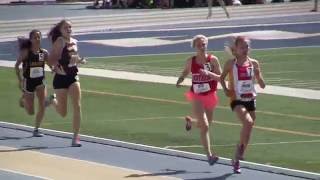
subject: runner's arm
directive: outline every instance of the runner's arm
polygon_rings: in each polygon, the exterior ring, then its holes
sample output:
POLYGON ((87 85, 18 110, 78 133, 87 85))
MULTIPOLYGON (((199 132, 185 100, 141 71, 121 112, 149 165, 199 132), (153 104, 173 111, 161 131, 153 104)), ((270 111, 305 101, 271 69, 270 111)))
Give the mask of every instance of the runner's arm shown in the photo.
POLYGON ((49 60, 49 54, 47 50, 43 49, 44 55, 44 60, 47 65, 48 65, 51 70, 52 70, 52 66, 51 65, 50 66, 48 62, 49 60))
POLYGON ((254 60, 256 61, 253 61, 254 69, 254 74, 256 79, 258 83, 261 88, 265 88, 266 85, 265 84, 264 78, 263 78, 260 66, 258 62, 259 61, 254 60))
POLYGON ((48 65, 51 66, 55 67, 58 63, 58 61, 61 57, 62 52, 64 44, 64 39, 63 41, 62 37, 60 37, 53 43, 51 51, 48 57, 48 65))
POLYGON ((213 68, 212 72, 202 69, 201 68, 200 73, 202 73, 211 77, 213 80, 220 81, 221 69, 218 58, 216 56, 212 56, 212 60, 210 62, 212 68, 213 66, 213 68))
POLYGON ((188 75, 190 73, 191 69, 191 63, 192 59, 190 58, 189 58, 186 63, 183 70, 176 83, 176 87, 180 87, 182 85, 180 85, 188 75))
POLYGON ((230 60, 226 62, 224 66, 223 70, 220 77, 220 83, 223 89, 225 94, 229 97, 230 95, 230 91, 227 87, 226 84, 225 79, 230 70, 232 66, 232 60, 230 60))
POLYGON ((27 51, 26 53, 26 50, 21 50, 16 61, 15 66, 15 71, 18 81, 20 90, 21 88, 22 90, 22 79, 19 66, 20 66, 24 59, 25 59, 27 51))

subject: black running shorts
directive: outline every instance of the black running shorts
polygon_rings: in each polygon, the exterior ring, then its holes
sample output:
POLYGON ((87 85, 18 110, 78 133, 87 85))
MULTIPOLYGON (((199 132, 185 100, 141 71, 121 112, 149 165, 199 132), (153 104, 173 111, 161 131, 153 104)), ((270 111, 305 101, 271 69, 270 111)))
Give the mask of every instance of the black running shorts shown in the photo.
POLYGON ((68 89, 72 83, 76 82, 80 79, 78 79, 78 75, 61 75, 57 74, 54 76, 53 85, 54 89, 68 89))
POLYGON ((246 101, 236 100, 232 101, 230 105, 232 110, 233 111, 236 106, 241 105, 245 107, 247 111, 255 111, 256 109, 256 101, 255 99, 250 101, 246 101))
POLYGON ((40 86, 44 85, 43 79, 45 78, 42 77, 40 78, 24 78, 23 81, 23 91, 29 93, 34 93, 34 92, 38 86, 40 86))

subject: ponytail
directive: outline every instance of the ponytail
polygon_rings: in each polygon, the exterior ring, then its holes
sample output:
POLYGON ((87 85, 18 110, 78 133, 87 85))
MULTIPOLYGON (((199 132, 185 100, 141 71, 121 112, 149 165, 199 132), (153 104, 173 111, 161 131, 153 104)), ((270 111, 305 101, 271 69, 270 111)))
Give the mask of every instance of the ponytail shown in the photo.
POLYGON ((60 30, 63 24, 69 22, 66 20, 61 20, 60 22, 53 27, 52 28, 49 32, 48 35, 49 39, 51 40, 52 44, 58 39, 58 37, 62 36, 61 30, 60 30))
POLYGON ((30 31, 29 36, 29 38, 26 38, 22 36, 17 38, 19 50, 21 51, 25 49, 29 49, 28 50, 32 47, 32 43, 30 39, 32 38, 32 35, 33 37, 35 33, 40 33, 41 36, 41 31, 36 29, 32 29, 34 30, 30 31))
POLYGON ((18 43, 19 51, 21 51, 25 49, 29 50, 31 48, 32 44, 30 40, 30 39, 23 37, 18 37, 18 41, 17 39, 18 43))

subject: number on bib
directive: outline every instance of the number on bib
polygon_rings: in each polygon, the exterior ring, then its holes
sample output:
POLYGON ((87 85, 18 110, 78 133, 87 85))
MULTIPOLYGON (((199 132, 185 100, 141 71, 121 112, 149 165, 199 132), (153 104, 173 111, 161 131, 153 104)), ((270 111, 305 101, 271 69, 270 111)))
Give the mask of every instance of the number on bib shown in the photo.
POLYGON ((193 88, 194 92, 198 94, 198 93, 202 93, 207 92, 211 90, 210 85, 207 83, 203 83, 201 84, 193 84, 193 88))
POLYGON ((43 77, 44 73, 43 75, 43 68, 41 67, 33 67, 31 68, 30 69, 30 78, 34 78, 43 77))
POLYGON ((44 61, 44 54, 42 53, 37 54, 39 55, 39 61, 44 61))
POLYGON ((252 93, 254 90, 253 84, 252 80, 244 80, 242 81, 238 81, 238 92, 241 94, 245 94, 252 93))

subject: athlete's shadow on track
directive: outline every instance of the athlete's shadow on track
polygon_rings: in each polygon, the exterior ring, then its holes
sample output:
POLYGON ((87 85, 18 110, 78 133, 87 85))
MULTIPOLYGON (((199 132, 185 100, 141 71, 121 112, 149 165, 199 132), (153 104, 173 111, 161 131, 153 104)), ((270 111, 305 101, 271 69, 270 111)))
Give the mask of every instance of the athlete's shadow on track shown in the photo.
POLYGON ((199 178, 185 179, 188 180, 225 180, 229 177, 233 175, 235 173, 227 173, 221 176, 215 177, 203 178, 199 178))
POLYGON ((70 146, 57 146, 53 147, 43 146, 22 146, 22 147, 14 149, 12 149, 0 150, 0 154, 2 152, 16 152, 30 150, 35 150, 50 149, 54 149, 69 148, 73 148, 70 146))
POLYGON ((18 140, 32 138, 33 136, 19 137, 15 137, 9 136, 11 137, 7 136, 2 136, 1 135, 0 140, 18 140))
MULTIPOLYGON (((198 173, 207 173, 205 174, 211 173, 210 171, 198 172, 197 172, 182 170, 164 169, 165 170, 160 170, 164 172, 160 172, 155 173, 137 174, 132 174, 125 177, 126 178, 133 178, 153 176, 168 176, 173 175, 184 174, 193 173, 191 174, 198 173)), ((232 175, 234 173, 229 173, 222 175, 222 176, 210 178, 201 178, 189 179, 192 180, 224 180, 228 177, 232 175)))

